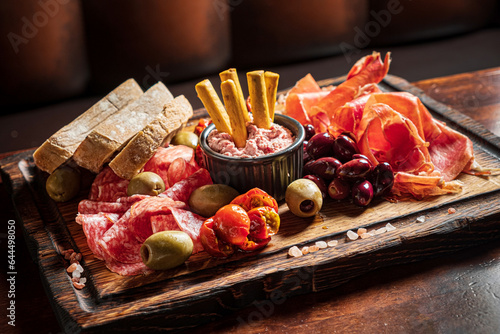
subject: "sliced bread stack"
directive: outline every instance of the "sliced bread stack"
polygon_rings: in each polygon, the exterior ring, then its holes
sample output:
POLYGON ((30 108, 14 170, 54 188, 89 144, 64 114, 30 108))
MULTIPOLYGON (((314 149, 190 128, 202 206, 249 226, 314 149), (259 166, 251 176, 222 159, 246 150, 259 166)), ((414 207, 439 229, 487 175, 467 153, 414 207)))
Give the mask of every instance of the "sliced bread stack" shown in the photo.
POLYGON ((134 80, 130 79, 118 87, 82 115, 50 137, 34 154, 35 163, 41 169, 50 173, 70 158, 80 166, 97 174, 106 163, 122 178, 130 179, 139 172, 146 162, 154 155, 155 151, 193 115, 193 110, 188 100, 182 95, 174 99, 171 93, 163 83, 159 82, 143 93, 139 86, 134 80))

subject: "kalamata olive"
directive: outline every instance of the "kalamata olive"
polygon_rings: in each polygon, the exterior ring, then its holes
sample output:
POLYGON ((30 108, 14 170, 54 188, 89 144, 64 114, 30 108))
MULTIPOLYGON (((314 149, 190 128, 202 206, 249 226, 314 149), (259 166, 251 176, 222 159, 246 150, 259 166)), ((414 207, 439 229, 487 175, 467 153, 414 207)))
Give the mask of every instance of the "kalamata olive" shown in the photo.
POLYGON ((56 169, 48 178, 46 182, 46 190, 49 196, 54 200, 58 202, 63 202, 67 201, 71 199, 77 195, 80 189, 80 173, 78 170, 68 166, 63 166, 56 169))
POLYGON ((328 187, 328 193, 331 199, 342 200, 348 197, 350 193, 350 184, 346 181, 342 180, 338 178, 334 178, 330 183, 328 187))
POLYGON ((324 180, 327 181, 331 180, 335 177, 337 168, 338 168, 342 165, 340 161, 332 157, 323 157, 307 164, 307 168, 304 169, 308 171, 307 175, 308 174, 313 174, 318 176, 324 180))
POLYGON ((230 203, 239 193, 233 188, 227 185, 221 184, 212 184, 210 185, 206 185, 198 188, 193 191, 189 199, 188 204, 192 211, 204 217, 211 217, 222 207, 230 203))
POLYGON ((352 189, 352 193, 353 203, 360 206, 365 206, 369 205, 369 204, 373 198, 373 189, 372 185, 369 181, 365 180, 366 181, 362 181, 355 184, 352 189))
POLYGON ((311 156, 309 156, 309 155, 306 151, 304 152, 303 153, 303 162, 304 164, 312 160, 313 160, 311 156))
POLYGON ((337 169, 337 176, 342 179, 348 181, 355 181, 367 178, 371 171, 371 163, 364 159, 355 159, 345 163, 337 169))
POLYGON ((308 174, 310 175, 306 175, 302 178, 307 179, 313 181, 318 187, 320 189, 322 196, 323 200, 326 197, 327 193, 327 187, 325 182, 323 179, 316 175, 308 174))
POLYGON ((130 181, 127 190, 127 195, 131 196, 135 194, 141 194, 146 195, 155 196, 165 191, 165 186, 164 182, 161 177, 157 174, 152 172, 143 172, 134 176, 130 181))
POLYGON ((156 270, 167 270, 178 266, 184 263, 190 256, 193 250, 193 242, 189 235, 182 231, 163 231, 152 234, 149 238, 147 238, 140 249, 140 253, 142 260, 147 267, 156 270))
POLYGON ((309 217, 313 216, 319 212, 323 203, 323 198, 320 190, 314 182, 308 179, 297 179, 288 185, 285 195, 285 200, 291 212, 300 217, 309 217))
POLYGON ((333 156, 340 160, 342 162, 346 162, 352 159, 353 154, 360 153, 358 148, 356 142, 346 135, 340 134, 334 141, 332 149, 333 149, 333 156))
POLYGON ((307 141, 311 138, 316 134, 315 127, 311 124, 305 124, 303 126, 305 133, 305 140, 307 141))
POLYGON ((195 133, 191 132, 184 131, 180 131, 172 138, 171 143, 171 144, 176 145, 184 145, 192 148, 195 149, 198 144, 199 139, 197 135, 195 133))
POLYGON ((313 159, 317 159, 321 157, 332 156, 333 152, 332 147, 334 139, 328 132, 319 133, 314 135, 308 142, 307 148, 307 152, 313 159))
POLYGON ((371 176, 372 184, 373 186, 374 196, 383 196, 389 193, 394 183, 394 174, 391 166, 388 162, 384 162, 377 165, 374 169, 371 176))
POLYGON ((368 161, 372 167, 374 167, 373 165, 367 156, 362 154, 354 154, 352 157, 352 159, 364 159, 368 161))
POLYGON ((312 173, 312 169, 311 167, 316 160, 308 160, 310 161, 305 162, 303 166, 303 175, 313 174, 312 173))

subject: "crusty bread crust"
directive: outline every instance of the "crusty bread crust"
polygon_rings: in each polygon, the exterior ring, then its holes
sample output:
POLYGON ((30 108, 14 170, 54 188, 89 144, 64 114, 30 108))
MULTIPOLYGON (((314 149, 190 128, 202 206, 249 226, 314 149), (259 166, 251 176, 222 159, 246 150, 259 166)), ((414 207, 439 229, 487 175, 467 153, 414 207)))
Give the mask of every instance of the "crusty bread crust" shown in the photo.
POLYGON ((149 159, 154 155, 156 151, 165 141, 167 137, 183 126, 193 115, 193 110, 191 104, 182 94, 166 104, 158 117, 146 126, 132 138, 116 157, 108 164, 118 176, 126 179, 130 179, 139 172, 149 159))
POLYGON ((84 139, 73 154, 73 159, 78 165, 91 171, 97 173, 101 170, 104 164, 111 160, 114 153, 124 147, 128 142, 137 132, 142 130, 145 126, 157 118, 158 114, 163 110, 163 106, 174 98, 162 82, 158 82, 136 100, 114 114, 92 130, 90 134, 84 139))
POLYGON ((134 79, 129 79, 120 85, 73 121, 62 128, 45 141, 33 154, 34 161, 38 168, 46 172, 51 173, 66 161, 71 158, 79 145, 95 127, 141 96, 143 91, 134 79))

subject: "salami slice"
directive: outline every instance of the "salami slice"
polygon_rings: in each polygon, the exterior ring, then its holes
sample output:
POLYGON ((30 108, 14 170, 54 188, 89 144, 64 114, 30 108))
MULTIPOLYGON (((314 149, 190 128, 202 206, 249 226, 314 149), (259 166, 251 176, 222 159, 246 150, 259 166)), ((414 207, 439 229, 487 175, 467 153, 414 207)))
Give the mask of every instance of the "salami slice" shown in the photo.
POLYGON ((185 179, 191 175, 199 169, 199 167, 196 167, 191 164, 187 162, 182 158, 176 158, 171 164, 167 172, 167 176, 169 185, 173 185, 176 183, 185 179))
POLYGON ((196 164, 194 157, 194 151, 192 148, 182 145, 178 145, 174 146, 170 146, 167 148, 160 147, 155 154, 146 164, 143 168, 143 171, 150 171, 155 173, 159 175, 164 181, 166 188, 170 187, 173 184, 169 184, 168 177, 168 171, 171 164, 175 159, 180 158, 187 162, 187 163, 196 164))
POLYGON ((112 226, 105 232, 102 238, 98 242, 99 246, 115 261, 126 263, 135 263, 141 261, 140 252, 140 248, 142 244, 128 226, 130 215, 130 209, 112 226))
POLYGON ((110 259, 106 260, 106 267, 113 272, 123 276, 144 275, 150 274, 155 271, 148 268, 143 262, 129 263, 124 263, 120 262, 110 259))
POLYGON ((185 232, 190 236, 192 240, 194 245, 193 250, 193 254, 198 252, 203 251, 203 246, 200 239, 200 229, 206 219, 190 211, 176 208, 172 208, 172 214, 180 229, 185 232))
POLYGON ((156 232, 175 230, 181 230, 173 215, 171 214, 165 214, 167 215, 162 215, 152 216, 151 219, 151 224, 153 233, 158 233, 156 232))
POLYGON ((107 202, 87 200, 81 200, 78 206, 78 213, 83 214, 97 214, 101 212, 106 213, 111 213, 122 214, 126 212, 130 208, 131 204, 125 203, 111 202, 107 202))
POLYGON ((142 242, 148 238, 153 232, 151 224, 151 217, 156 215, 169 214, 172 207, 184 208, 187 206, 182 202, 177 202, 167 197, 148 197, 132 205, 130 219, 128 224, 129 228, 139 242, 142 242))
POLYGON ((196 189, 204 185, 211 184, 213 183, 208 170, 201 168, 187 178, 175 184, 158 196, 168 197, 176 201, 187 203, 192 192, 196 189))
POLYGON ((76 218, 76 222, 82 225, 83 231, 86 237, 89 248, 97 259, 104 259, 103 251, 99 245, 98 242, 109 228, 111 228, 114 224, 119 218, 119 214, 108 214, 100 213, 98 214, 78 214, 76 218))
POLYGON ((92 184, 89 196, 89 200, 99 201, 103 201, 114 202, 117 198, 121 197, 126 196, 127 189, 129 181, 121 178, 114 173, 110 167, 105 167, 96 177, 92 184))

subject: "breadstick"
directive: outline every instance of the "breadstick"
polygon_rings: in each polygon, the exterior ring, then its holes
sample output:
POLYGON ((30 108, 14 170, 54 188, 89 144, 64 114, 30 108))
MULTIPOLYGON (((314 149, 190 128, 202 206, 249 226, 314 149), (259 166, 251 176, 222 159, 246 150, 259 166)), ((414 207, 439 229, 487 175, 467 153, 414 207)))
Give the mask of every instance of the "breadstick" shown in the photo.
POLYGON ((279 74, 272 72, 267 71, 264 73, 266 88, 266 92, 267 100, 268 104, 269 116, 272 122, 274 122, 274 117, 277 91, 279 78, 279 74))
POLYGON ((231 68, 229 69, 224 71, 219 74, 221 81, 232 80, 233 80, 237 90, 240 107, 243 112, 243 115, 246 122, 250 121, 250 117, 249 116, 245 98, 243 94, 243 93, 237 73, 236 69, 235 68, 231 68))
POLYGON ((244 110, 242 110, 235 82, 230 79, 221 83, 221 89, 223 98, 229 117, 231 125, 232 131, 233 129, 232 137, 237 148, 241 148, 245 147, 247 138, 248 136, 246 126, 246 122, 244 118, 244 110))
POLYGON ((247 73, 247 77, 248 83, 249 93, 251 101, 253 118, 255 125, 260 128, 268 129, 271 127, 271 123, 269 115, 268 104, 266 94, 266 88, 264 76, 264 71, 253 71, 247 73))
POLYGON ((228 115, 221 101, 211 83, 208 79, 206 79, 196 84, 195 88, 197 92, 198 96, 207 110, 216 128, 220 132, 225 132, 232 135, 232 131, 228 115))

